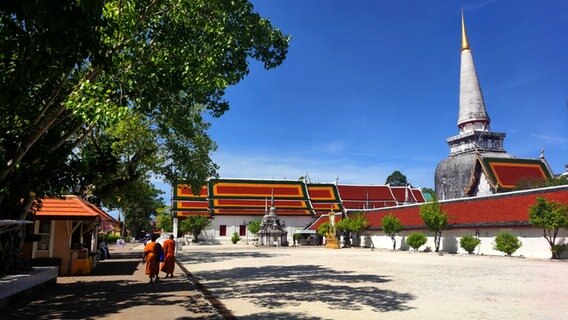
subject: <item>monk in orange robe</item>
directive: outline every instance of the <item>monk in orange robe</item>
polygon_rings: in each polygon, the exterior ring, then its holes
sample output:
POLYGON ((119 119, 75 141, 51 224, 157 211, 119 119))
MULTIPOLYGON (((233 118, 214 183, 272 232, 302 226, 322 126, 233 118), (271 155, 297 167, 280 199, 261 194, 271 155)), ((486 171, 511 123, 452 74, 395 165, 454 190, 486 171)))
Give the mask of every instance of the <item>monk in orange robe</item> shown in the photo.
POLYGON ((172 277, 174 271, 176 258, 175 257, 175 250, 176 244, 174 240, 174 236, 170 235, 168 239, 163 242, 164 260, 161 266, 161 271, 165 272, 166 274, 165 278, 172 277))
POLYGON ((150 280, 149 283, 152 283, 154 277, 156 282, 159 280, 159 249, 160 251, 159 245, 156 241, 157 238, 156 235, 152 235, 151 241, 148 241, 144 249, 144 260, 146 264, 145 273, 149 276, 150 280))

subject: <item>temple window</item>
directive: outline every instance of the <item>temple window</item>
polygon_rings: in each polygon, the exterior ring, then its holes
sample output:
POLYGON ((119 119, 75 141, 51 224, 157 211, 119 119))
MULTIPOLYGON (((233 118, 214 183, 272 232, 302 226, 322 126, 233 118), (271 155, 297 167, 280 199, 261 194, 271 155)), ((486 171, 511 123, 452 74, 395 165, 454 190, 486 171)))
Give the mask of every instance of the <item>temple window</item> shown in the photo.
POLYGON ((246 225, 240 225, 239 228, 239 236, 246 236, 246 225))
POLYGON ((219 228, 219 232, 220 236, 226 236, 227 234, 227 226, 225 225, 220 225, 219 228))

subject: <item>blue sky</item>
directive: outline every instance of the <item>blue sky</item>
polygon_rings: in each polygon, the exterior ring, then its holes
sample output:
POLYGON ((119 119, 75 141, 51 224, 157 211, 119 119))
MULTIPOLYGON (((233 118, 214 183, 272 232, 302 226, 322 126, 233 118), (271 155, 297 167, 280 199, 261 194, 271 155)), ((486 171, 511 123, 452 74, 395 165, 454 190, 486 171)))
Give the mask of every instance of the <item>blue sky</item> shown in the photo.
MULTIPOLYGON (((568 160, 568 0, 535 1, 516 0, 460 1, 441 0, 431 1, 400 0, 382 1, 308 0, 304 1, 254 0, 255 10, 292 38, 287 59, 280 67, 266 72, 259 63, 252 62, 250 74, 239 84, 228 89, 226 96, 232 108, 220 119, 213 119, 210 132, 219 149, 211 156, 220 167, 219 174, 224 178, 296 179, 306 174, 315 182, 330 182, 339 177, 339 183, 383 184, 388 175, 395 170, 401 171, 415 187, 433 187, 435 166, 450 153, 445 139, 457 133, 461 32, 460 9, 464 9, 468 36, 493 131, 506 132, 505 149, 512 155, 523 158, 537 158, 542 148, 555 173, 563 172, 568 160)), ((165 199, 169 204, 171 187, 162 185, 166 192, 165 199)))

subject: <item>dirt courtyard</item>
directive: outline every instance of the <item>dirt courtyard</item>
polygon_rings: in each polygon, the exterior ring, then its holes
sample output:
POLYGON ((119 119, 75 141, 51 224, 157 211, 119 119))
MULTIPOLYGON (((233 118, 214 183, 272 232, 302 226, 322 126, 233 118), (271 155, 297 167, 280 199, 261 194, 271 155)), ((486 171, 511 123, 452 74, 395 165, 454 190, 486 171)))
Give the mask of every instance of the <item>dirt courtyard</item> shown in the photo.
POLYGON ((206 289, 239 319, 473 319, 566 319, 568 315, 568 262, 510 257, 438 254, 434 253, 375 250, 357 248, 333 250, 320 247, 261 248, 241 245, 219 245, 215 246, 184 246, 177 258, 206 289))

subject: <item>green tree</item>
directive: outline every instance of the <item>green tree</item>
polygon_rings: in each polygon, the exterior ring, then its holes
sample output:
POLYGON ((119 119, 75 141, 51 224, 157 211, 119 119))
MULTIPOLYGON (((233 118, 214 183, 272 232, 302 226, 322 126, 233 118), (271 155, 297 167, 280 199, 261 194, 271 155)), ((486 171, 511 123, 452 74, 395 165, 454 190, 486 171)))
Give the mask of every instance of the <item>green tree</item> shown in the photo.
POLYGON ((568 228, 568 205, 563 204, 553 201, 548 201, 542 197, 538 197, 535 204, 529 207, 529 221, 533 226, 543 228, 543 235, 549 244, 553 259, 559 259, 566 247, 565 245, 559 244, 556 243, 558 233, 561 228, 568 228))
POLYGON ((427 202, 432 201, 434 201, 436 198, 436 194, 435 190, 431 188, 423 187, 421 190, 427 202))
POLYGON ((350 222, 350 231, 354 233, 358 236, 365 230, 369 227, 369 222, 363 213, 359 212, 357 212, 348 219, 350 222))
POLYGON ((148 124, 139 117, 133 114, 128 114, 118 121, 115 126, 103 131, 95 131, 91 133, 80 147, 77 159, 73 160, 80 169, 75 177, 78 182, 77 193, 82 196, 86 194, 92 194, 98 197, 103 203, 115 196, 114 191, 129 182, 139 179, 146 179, 150 177, 150 173, 160 172, 160 168, 164 163, 164 159, 159 154, 160 147, 155 134, 147 128, 148 124))
POLYGON ((249 222, 248 229, 252 234, 256 236, 256 235, 260 230, 261 225, 262 221, 258 219, 256 219, 249 222))
POLYGON ((157 229, 163 230, 166 232, 172 232, 173 230, 173 217, 170 210, 169 211, 169 207, 163 207, 157 209, 156 224, 157 229))
POLYGON ((524 178, 517 181, 514 190, 523 190, 548 187, 563 185, 568 185, 568 176, 562 176, 560 177, 550 177, 546 179, 538 178, 524 178))
POLYGON ((411 233, 406 239, 406 243, 412 248, 416 251, 417 251, 419 247, 425 244, 426 244, 427 240, 426 236, 422 233, 418 232, 414 233, 411 233))
POLYGON ((351 246, 351 242, 349 237, 348 234, 350 231, 351 225, 350 227, 350 222, 348 218, 345 218, 337 222, 336 223, 334 228, 342 234, 343 234, 344 240, 344 245, 345 247, 349 247, 351 246))
POLYGON ((446 213, 442 210, 440 205, 438 201, 434 201, 421 205, 420 210, 420 215, 423 221, 427 228, 434 235, 435 252, 439 252, 440 243, 442 234, 442 230, 446 228, 448 223, 448 217, 446 213))
POLYGON ((494 245, 494 249, 500 251, 504 253, 508 256, 510 256, 517 250, 522 246, 522 242, 518 238, 518 237, 510 233, 506 232, 501 232, 496 236, 494 245))
POLYGON ((322 237, 326 237, 330 235, 328 234, 334 234, 334 230, 333 232, 331 225, 327 222, 323 222, 317 229, 317 234, 322 237))
MULTIPOLYGON (((217 167, 209 156, 216 147, 207 132, 210 124, 204 119, 219 117, 230 107, 223 97, 226 88, 239 82, 249 72, 249 62, 258 60, 267 69, 278 67, 286 57, 289 38, 253 10, 252 4, 245 0, 226 1, 214 0, 174 1, 96 0, 44 1, 22 0, 0 6, 0 132, 0 219, 23 219, 40 198, 67 193, 81 183, 77 181, 81 166, 72 160, 83 159, 76 153, 92 134, 113 134, 107 131, 128 116, 142 123, 142 127, 155 140, 148 152, 140 145, 136 151, 140 158, 158 154, 162 161, 154 173, 162 175, 167 182, 186 181, 198 190, 206 178, 215 175, 217 167)), ((123 158, 119 163, 126 169, 132 159, 123 158)), ((112 180, 104 178, 107 187, 112 187, 112 180)))
POLYGON ((460 239, 460 246, 466 251, 470 254, 472 254, 477 246, 481 243, 480 239, 470 235, 466 235, 460 239))
POLYGON ((188 218, 181 221, 180 225, 180 229, 182 233, 190 233, 194 236, 193 242, 198 242, 198 238, 202 231, 204 229, 212 223, 209 218, 205 216, 189 216, 188 218))
POLYGON ((397 170, 392 173, 392 174, 388 176, 384 184, 388 184, 392 186, 407 186, 408 184, 407 177, 399 171, 397 170))
POLYGON ((159 210, 165 206, 161 197, 163 192, 157 189, 147 180, 138 179, 130 182, 119 188, 115 191, 116 197, 106 203, 108 209, 116 209, 123 213, 125 218, 125 226, 134 236, 138 235, 141 231, 147 231, 151 229, 150 221, 152 216, 156 216, 159 210))
POLYGON ((397 249, 396 248, 396 237, 395 239, 396 234, 397 234, 403 230, 403 226, 398 217, 395 216, 390 213, 388 215, 384 216, 381 222, 382 228, 383 228, 383 232, 390 237, 393 243, 393 250, 397 249))
POLYGON ((361 232, 367 229, 369 225, 369 223, 365 216, 359 212, 351 216, 352 217, 347 217, 339 221, 336 225, 336 229, 344 233, 345 243, 347 247, 351 246, 351 239, 350 234, 353 238, 355 243, 352 245, 357 245, 360 237, 361 232))

